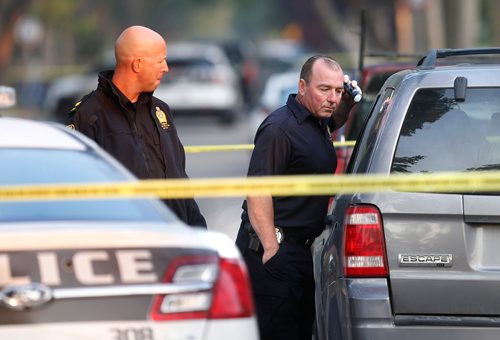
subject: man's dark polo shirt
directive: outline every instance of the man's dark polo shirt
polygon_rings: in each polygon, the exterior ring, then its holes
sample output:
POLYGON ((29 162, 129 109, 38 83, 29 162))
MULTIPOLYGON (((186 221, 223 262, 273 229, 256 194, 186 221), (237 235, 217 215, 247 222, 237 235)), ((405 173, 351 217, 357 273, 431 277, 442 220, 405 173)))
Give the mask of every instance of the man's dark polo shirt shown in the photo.
MULTIPOLYGON (((278 109, 270 114, 260 126, 255 137, 255 147, 249 164, 248 176, 289 175, 324 174, 334 174, 337 163, 336 153, 326 127, 327 121, 320 121, 315 117, 295 99, 295 95, 290 95, 285 106, 278 109)), ((288 197, 273 197, 274 217, 275 226, 300 228, 300 233, 305 232, 309 236, 317 236, 325 226, 325 219, 329 200, 329 196, 313 196, 299 197, 292 196, 288 197)), ((243 205, 243 219, 248 221, 246 200, 243 205)))

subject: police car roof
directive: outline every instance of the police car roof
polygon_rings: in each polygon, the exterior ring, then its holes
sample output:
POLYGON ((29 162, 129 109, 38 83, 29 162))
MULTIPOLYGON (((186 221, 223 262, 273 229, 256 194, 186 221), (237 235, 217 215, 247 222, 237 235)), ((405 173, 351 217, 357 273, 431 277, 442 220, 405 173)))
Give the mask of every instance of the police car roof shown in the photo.
POLYGON ((63 126, 58 127, 55 123, 41 122, 25 119, 9 117, 0 117, 0 148, 37 148, 60 149, 82 151, 86 150, 86 145, 73 136, 68 128, 67 132, 63 126))

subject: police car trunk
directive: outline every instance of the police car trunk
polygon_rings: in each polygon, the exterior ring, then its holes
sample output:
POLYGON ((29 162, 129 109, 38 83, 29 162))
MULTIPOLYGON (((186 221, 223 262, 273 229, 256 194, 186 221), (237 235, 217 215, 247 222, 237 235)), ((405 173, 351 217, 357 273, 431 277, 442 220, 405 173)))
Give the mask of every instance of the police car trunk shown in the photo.
POLYGON ((54 222, 48 223, 30 223, 0 224, 0 283, 1 287, 0 338, 73 339, 232 339, 237 336, 241 339, 255 339, 255 321, 246 272, 229 238, 215 233, 192 231, 183 226, 165 232, 165 223, 114 223, 99 224, 54 222))

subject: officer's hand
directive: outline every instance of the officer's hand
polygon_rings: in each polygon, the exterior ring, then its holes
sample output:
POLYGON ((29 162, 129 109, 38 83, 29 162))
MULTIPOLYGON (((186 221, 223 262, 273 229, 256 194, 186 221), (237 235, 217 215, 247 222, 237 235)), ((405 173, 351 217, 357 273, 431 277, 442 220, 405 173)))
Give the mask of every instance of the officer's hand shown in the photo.
POLYGON ((279 248, 279 245, 276 241, 276 243, 267 248, 265 247, 264 246, 264 251, 262 259, 262 263, 264 264, 270 259, 278 252, 279 248))
POLYGON ((362 96, 362 92, 356 80, 350 80, 348 75, 344 75, 344 91, 342 96, 342 100, 348 102, 352 105, 353 105, 361 100, 362 96))

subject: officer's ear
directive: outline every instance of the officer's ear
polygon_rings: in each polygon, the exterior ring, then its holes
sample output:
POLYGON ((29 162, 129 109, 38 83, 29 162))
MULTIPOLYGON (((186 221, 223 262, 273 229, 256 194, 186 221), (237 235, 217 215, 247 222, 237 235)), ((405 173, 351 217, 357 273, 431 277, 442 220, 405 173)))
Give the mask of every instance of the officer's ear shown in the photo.
POLYGON ((306 82, 303 78, 301 78, 298 83, 298 92, 300 95, 304 95, 305 92, 306 82))
POLYGON ((144 60, 141 58, 137 58, 132 61, 132 69, 135 73, 139 73, 142 68, 144 60))

